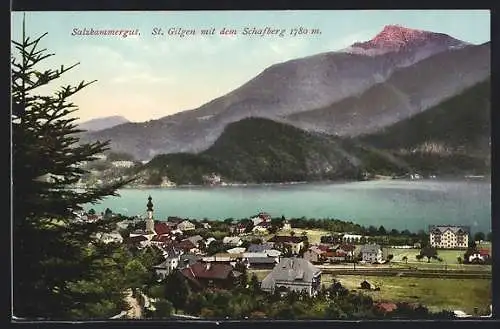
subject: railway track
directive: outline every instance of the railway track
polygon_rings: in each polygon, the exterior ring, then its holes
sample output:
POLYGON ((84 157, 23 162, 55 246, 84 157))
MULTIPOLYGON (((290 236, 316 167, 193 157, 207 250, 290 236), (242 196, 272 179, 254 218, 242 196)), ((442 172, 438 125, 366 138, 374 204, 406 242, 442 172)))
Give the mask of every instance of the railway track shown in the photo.
POLYGON ((410 277, 431 278, 444 278, 467 279, 492 279, 492 273, 485 271, 456 271, 434 270, 415 270, 393 269, 343 269, 321 268, 323 274, 350 275, 380 276, 410 277))

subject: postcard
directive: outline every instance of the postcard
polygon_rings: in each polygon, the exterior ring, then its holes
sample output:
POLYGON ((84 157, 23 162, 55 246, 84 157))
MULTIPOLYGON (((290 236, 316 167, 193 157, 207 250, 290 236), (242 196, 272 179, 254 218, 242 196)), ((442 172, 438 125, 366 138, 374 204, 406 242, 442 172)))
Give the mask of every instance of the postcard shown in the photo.
POLYGON ((13 234, 12 319, 17 320, 163 320, 168 321, 281 320, 480 319, 492 317, 490 14, 488 10, 331 10, 215 11, 50 11, 12 12, 12 82, 13 234))

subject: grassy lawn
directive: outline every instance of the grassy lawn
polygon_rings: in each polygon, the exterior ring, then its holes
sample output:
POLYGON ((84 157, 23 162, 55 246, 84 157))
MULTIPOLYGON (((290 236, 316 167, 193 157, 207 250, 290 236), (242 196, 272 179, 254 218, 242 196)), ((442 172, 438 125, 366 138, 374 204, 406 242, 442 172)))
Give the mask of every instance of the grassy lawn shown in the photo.
MULTIPOLYGON (((294 229, 286 231, 280 230, 275 235, 284 236, 290 235, 291 230, 295 233, 295 236, 302 236, 302 233, 305 232, 307 233, 308 240, 310 244, 319 244, 321 236, 327 235, 331 234, 327 231, 318 229, 294 229)), ((274 236, 273 234, 264 234, 260 235, 256 234, 252 234, 245 236, 244 240, 251 240, 257 238, 259 238, 266 241, 274 236)))
POLYGON ((419 249, 396 249, 388 248, 385 254, 391 254, 394 256, 392 263, 398 264, 402 266, 406 266, 405 262, 403 260, 404 255, 408 258, 407 265, 419 268, 442 269, 446 266, 449 269, 482 270, 491 271, 491 265, 482 265, 470 264, 464 265, 458 263, 458 257, 464 258, 462 257, 466 250, 438 250, 438 256, 443 259, 443 263, 432 259, 429 264, 426 257, 419 262, 416 258, 420 251, 419 249))
MULTIPOLYGON (((478 307, 480 314, 489 314, 489 306, 492 302, 492 288, 490 280, 480 279, 451 279, 429 278, 415 278, 363 276, 344 276, 340 275, 335 278, 340 281, 342 285, 351 290, 357 290, 361 282, 365 279, 380 287, 380 291, 373 291, 359 290, 371 296, 374 300, 399 302, 400 301, 424 303, 431 311, 439 311, 443 309, 447 309, 454 310, 459 309, 473 315, 474 307, 478 307)), ((327 285, 333 280, 333 275, 329 274, 322 275, 322 282, 327 285)))
MULTIPOLYGON (((318 229, 300 229, 296 228, 291 230, 294 231, 296 236, 302 236, 303 232, 307 233, 308 240, 310 244, 319 244, 321 236, 329 235, 331 234, 327 231, 318 229)), ((291 231, 280 231, 279 230, 278 235, 289 235, 291 231)))
MULTIPOLYGON (((408 258, 408 264, 420 263, 427 262, 427 259, 425 258, 421 261, 416 260, 416 255, 420 254, 420 249, 396 249, 388 248, 387 253, 394 255, 393 262, 403 262, 402 258, 405 256, 408 258)), ((463 258, 463 254, 465 253, 465 250, 438 250, 438 256, 443 259, 443 263, 445 262, 448 264, 458 264, 457 258, 459 257, 463 258)), ((436 259, 431 261, 432 262, 437 263, 436 259)))

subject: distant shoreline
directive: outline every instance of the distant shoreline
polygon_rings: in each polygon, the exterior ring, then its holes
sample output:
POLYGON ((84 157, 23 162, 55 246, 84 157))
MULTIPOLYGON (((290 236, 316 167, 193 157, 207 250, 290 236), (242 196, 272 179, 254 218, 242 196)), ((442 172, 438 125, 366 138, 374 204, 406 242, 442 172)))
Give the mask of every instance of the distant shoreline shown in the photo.
POLYGON ((121 190, 148 189, 174 189, 197 188, 222 188, 245 187, 272 187, 287 186, 311 184, 320 185, 328 185, 335 184, 335 185, 351 183, 374 182, 388 181, 409 182, 451 182, 455 181, 460 182, 491 182, 491 176, 487 175, 481 176, 476 176, 448 177, 415 179, 403 178, 379 178, 363 180, 333 180, 311 181, 284 182, 270 183, 236 183, 197 185, 194 184, 190 185, 139 185, 122 187, 121 190))

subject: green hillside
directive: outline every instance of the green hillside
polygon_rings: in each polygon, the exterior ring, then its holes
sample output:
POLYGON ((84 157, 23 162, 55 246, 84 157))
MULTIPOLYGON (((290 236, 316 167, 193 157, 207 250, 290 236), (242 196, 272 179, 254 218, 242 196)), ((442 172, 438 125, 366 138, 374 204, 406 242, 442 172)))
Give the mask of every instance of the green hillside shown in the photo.
POLYGON ((490 79, 474 86, 430 109, 413 117, 395 124, 377 133, 366 135, 356 139, 356 141, 373 146, 378 149, 391 152, 393 155, 409 164, 412 168, 423 173, 434 173, 454 175, 463 174, 490 174, 490 144, 491 126, 490 112, 491 102, 490 79))
POLYGON ((397 123, 379 132, 361 137, 361 141, 382 149, 411 149, 427 143, 438 143, 456 151, 467 151, 475 154, 486 151, 489 153, 490 119, 490 106, 491 100, 490 79, 474 86, 434 107, 403 121, 397 123))
POLYGON ((180 153, 157 156, 141 170, 149 172, 149 183, 159 184, 164 176, 178 184, 202 184, 207 182, 206 176, 213 174, 221 175, 223 181, 246 183, 308 181, 351 179, 361 179, 363 172, 377 169, 400 173, 407 170, 402 168, 389 157, 385 156, 378 151, 358 145, 351 141, 344 141, 329 135, 313 134, 291 126, 260 118, 249 118, 229 125, 213 146, 199 154, 186 154, 180 153))

